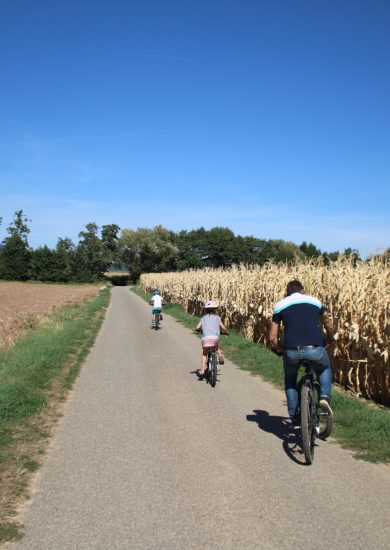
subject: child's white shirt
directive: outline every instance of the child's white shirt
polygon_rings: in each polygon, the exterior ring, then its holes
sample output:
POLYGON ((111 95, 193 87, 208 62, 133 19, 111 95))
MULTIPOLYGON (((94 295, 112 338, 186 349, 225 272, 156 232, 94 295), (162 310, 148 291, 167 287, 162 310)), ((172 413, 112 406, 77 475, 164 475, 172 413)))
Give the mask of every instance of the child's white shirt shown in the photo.
POLYGON ((162 301, 163 301, 161 296, 159 295, 154 295, 151 300, 154 308, 161 308, 162 306, 162 301))

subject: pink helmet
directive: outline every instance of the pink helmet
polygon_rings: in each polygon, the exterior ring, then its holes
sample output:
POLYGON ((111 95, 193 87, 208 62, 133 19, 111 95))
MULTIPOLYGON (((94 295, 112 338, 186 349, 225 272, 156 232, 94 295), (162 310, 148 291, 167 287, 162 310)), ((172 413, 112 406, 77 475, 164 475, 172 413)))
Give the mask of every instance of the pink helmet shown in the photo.
POLYGON ((219 305, 217 301, 212 299, 208 301, 204 304, 205 309, 214 309, 219 307, 219 305))

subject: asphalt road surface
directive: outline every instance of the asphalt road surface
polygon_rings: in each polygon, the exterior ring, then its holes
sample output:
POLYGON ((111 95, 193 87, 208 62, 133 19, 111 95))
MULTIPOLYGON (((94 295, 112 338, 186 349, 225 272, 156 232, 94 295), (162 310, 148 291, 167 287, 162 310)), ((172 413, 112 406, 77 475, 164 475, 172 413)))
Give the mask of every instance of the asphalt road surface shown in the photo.
POLYGON ((138 549, 176 550, 198 549, 248 550, 253 549, 390 549, 390 476, 387 468, 358 461, 332 441, 318 443, 314 465, 306 466, 294 435, 285 423, 286 408, 283 392, 239 369, 228 361, 222 366, 216 389, 199 380, 194 373, 200 364, 200 340, 166 314, 159 332, 150 330, 150 307, 126 288, 116 287, 101 331, 76 383, 45 464, 36 480, 32 499, 22 512, 21 519, 25 525, 25 537, 6 548, 31 550, 138 549))

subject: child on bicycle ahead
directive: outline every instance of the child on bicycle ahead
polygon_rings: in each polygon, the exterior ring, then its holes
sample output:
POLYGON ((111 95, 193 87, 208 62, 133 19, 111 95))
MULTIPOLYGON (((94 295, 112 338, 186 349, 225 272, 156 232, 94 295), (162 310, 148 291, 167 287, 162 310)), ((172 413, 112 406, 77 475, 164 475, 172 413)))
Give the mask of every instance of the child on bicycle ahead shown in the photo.
POLYGON ((152 292, 153 295, 150 301, 150 302, 152 306, 152 326, 156 319, 157 315, 161 316, 160 317, 160 320, 162 320, 162 315, 161 313, 163 304, 163 300, 159 290, 157 289, 152 292))
POLYGON ((210 300, 204 304, 205 314, 198 323, 195 330, 198 331, 202 331, 202 348, 201 369, 198 375, 203 376, 206 369, 207 356, 209 348, 216 348, 217 350, 219 363, 224 365, 224 356, 222 351, 219 347, 220 342, 219 338, 221 330, 227 333, 227 329, 222 322, 221 318, 218 314, 218 303, 214 300, 210 300))

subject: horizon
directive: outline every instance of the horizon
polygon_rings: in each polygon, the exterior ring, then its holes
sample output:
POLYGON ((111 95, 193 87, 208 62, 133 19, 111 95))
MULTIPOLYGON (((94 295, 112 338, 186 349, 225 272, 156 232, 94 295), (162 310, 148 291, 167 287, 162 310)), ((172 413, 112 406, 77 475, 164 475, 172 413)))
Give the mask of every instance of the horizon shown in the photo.
MULTIPOLYGON (((243 234, 235 232, 226 226, 215 225, 208 228, 201 226, 189 230, 184 228, 176 231, 170 229, 160 224, 153 227, 146 227, 146 229, 153 229, 159 226, 172 232, 177 235, 182 232, 189 232, 203 229, 207 231, 214 229, 226 229, 233 232, 234 237, 253 238, 263 241, 280 241, 288 244, 292 244, 299 248, 302 244, 310 245, 314 245, 321 253, 324 257, 328 254, 338 253, 341 257, 348 250, 352 252, 358 251, 363 261, 366 260, 375 255, 386 253, 390 248, 388 248, 381 250, 377 250, 366 256, 362 255, 359 250, 348 247, 342 250, 329 250, 321 249, 317 244, 310 241, 295 242, 287 239, 267 239, 262 237, 258 237, 250 234, 243 234)), ((73 244, 77 246, 82 238, 79 234, 73 239, 67 235, 59 236, 50 240, 52 244, 48 243, 33 245, 31 244, 30 239, 31 224, 32 220, 27 219, 27 226, 29 230, 27 237, 29 247, 34 250, 41 247, 48 246, 50 249, 55 250, 57 244, 60 239, 70 238, 73 244)), ((123 228, 118 226, 118 239, 119 239, 123 231, 130 230, 136 231, 141 229, 145 229, 145 227, 130 228, 123 228)), ((6 230, 7 234, 0 238, 0 248, 8 234, 7 228, 3 226, 3 232, 6 230)), ((97 226, 99 238, 103 226, 97 226)), ((84 230, 87 224, 84 224, 80 231, 84 230)), ((95 222, 87 222, 91 224, 95 222)))

